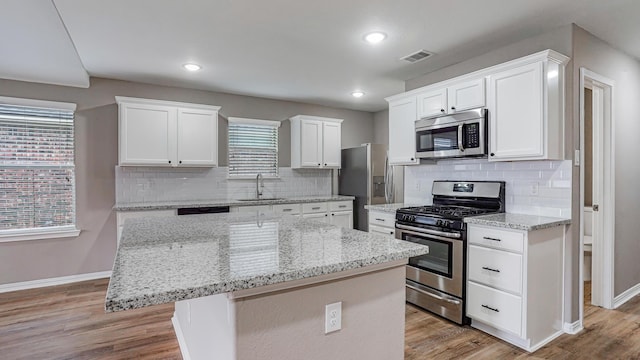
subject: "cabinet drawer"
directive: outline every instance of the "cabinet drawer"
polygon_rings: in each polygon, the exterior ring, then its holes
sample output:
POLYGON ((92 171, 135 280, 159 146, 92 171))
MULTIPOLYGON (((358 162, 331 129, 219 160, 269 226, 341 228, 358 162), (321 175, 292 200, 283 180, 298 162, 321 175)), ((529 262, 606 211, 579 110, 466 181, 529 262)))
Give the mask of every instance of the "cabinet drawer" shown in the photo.
POLYGON ((369 224, 386 227, 393 228, 395 229, 395 213, 391 213, 376 211, 369 211, 369 224))
POLYGON ((508 331, 518 336, 522 336, 522 301, 520 297, 513 295, 494 289, 469 281, 467 291, 467 316, 473 319, 503 330, 508 331))
POLYGON ((123 226, 125 220, 135 218, 152 217, 156 217, 171 216, 176 215, 176 210, 150 210, 148 211, 121 211, 117 212, 117 220, 118 226, 123 226))
POLYGON ((271 205, 257 205, 253 206, 241 206, 237 208, 237 212, 248 212, 259 213, 260 215, 264 215, 264 214, 272 211, 272 209, 271 205))
POLYGON ((324 202, 322 203, 303 203, 302 206, 302 210, 304 214, 311 213, 316 213, 327 212, 328 210, 328 203, 324 202))
POLYGON ((382 227, 370 224, 369 225, 369 232, 372 233, 381 234, 393 237, 395 237, 395 229, 393 228, 382 227))
POLYGON ((469 245, 468 252, 468 275, 470 280, 519 295, 522 293, 522 255, 509 252, 491 249, 474 245, 469 245))
POLYGON ((524 247, 524 233, 522 232, 503 230, 492 228, 488 228, 472 226, 469 226, 469 230, 468 239, 469 243, 476 244, 493 248, 517 252, 522 254, 524 247))
POLYGON ((345 211, 352 210, 353 208, 353 201, 340 201, 338 202, 330 202, 329 205, 329 209, 332 211, 345 211))
POLYGON ((277 205, 273 205, 273 212, 277 214, 286 215, 299 215, 301 212, 301 205, 299 204, 275 204, 277 205))

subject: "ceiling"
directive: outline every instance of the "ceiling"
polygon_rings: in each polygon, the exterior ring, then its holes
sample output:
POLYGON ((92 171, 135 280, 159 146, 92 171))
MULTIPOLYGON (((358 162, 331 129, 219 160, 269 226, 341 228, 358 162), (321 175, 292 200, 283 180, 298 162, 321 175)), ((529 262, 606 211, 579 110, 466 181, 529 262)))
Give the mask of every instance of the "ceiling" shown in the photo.
POLYGON ((0 78, 83 87, 89 86, 89 76, 101 77, 311 103, 367 111, 377 111, 386 108, 384 97, 403 92, 405 80, 481 54, 504 45, 574 22, 604 40, 640 59, 640 20, 640 1, 634 0, 482 0, 347 0, 302 1, 298 0, 267 0, 257 1, 235 0, 3 0, 0 13, 0 49, 0 78), (436 53, 431 57, 414 65, 399 59, 421 49, 436 53), (363 35, 374 30, 384 31, 388 36, 381 44, 371 45, 363 41, 363 35), (191 73, 181 68, 187 61, 203 65, 202 71, 191 73), (349 94, 357 88, 367 94, 358 100, 349 94))

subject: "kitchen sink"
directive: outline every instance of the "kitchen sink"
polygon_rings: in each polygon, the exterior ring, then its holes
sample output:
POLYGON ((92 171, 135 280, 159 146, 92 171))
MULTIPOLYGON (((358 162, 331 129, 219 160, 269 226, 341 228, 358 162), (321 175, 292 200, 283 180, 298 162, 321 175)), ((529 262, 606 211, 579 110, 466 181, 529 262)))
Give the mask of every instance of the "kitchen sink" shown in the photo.
POLYGON ((238 199, 238 201, 270 201, 279 200, 283 200, 286 198, 252 198, 250 199, 238 199))

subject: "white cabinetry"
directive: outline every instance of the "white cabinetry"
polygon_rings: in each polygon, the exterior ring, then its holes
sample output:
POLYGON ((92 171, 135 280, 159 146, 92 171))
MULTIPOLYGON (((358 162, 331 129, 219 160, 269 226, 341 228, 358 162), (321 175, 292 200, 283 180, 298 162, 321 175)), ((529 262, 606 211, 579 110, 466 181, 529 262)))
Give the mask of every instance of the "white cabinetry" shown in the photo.
POLYGON ((136 98, 116 97, 119 108, 119 166, 181 166, 185 167, 202 166, 208 167, 217 166, 218 120, 218 112, 221 107, 204 105, 181 103, 136 98))
POLYGON ((445 88, 437 88, 429 87, 423 92, 417 94, 417 111, 418 118, 424 118, 444 114, 451 114, 456 112, 485 106, 485 80, 482 76, 481 78, 455 83, 445 88))
POLYGON ((291 118, 291 168, 340 168, 341 164, 341 124, 343 120, 330 118, 302 115, 298 115, 291 118))
POLYGON ((300 216, 307 219, 311 219, 346 228, 353 228, 353 201, 332 201, 328 202, 319 202, 313 203, 291 204, 259 205, 243 206, 234 206, 230 208, 230 212, 256 212, 262 215, 271 212, 281 215, 287 215, 300 216))
POLYGON ((564 111, 564 67, 568 59, 562 55, 549 51, 546 55, 526 58, 512 62, 502 71, 489 75, 488 105, 489 119, 489 161, 518 160, 564 159, 563 135, 564 111))
POLYGON ((416 108, 416 95, 411 96, 388 99, 389 103, 389 154, 388 158, 391 165, 410 165, 419 163, 416 156, 415 123, 417 119, 416 108))
POLYGON ((391 213, 382 211, 368 210, 368 232, 372 233, 376 233, 386 235, 391 237, 395 237, 395 213, 391 213))
POLYGON ((533 231, 509 230, 470 224, 468 228, 468 249, 467 314, 472 320, 472 326, 529 351, 534 351, 562 333, 562 312, 563 246, 564 226, 559 226, 533 231))

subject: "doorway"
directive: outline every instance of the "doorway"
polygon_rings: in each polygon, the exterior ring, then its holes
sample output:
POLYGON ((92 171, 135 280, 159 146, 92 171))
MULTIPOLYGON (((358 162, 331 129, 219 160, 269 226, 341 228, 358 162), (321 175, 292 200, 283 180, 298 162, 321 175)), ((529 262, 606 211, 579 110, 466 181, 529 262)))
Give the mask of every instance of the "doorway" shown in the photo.
POLYGON ((613 229, 614 201, 613 114, 613 81, 582 67, 580 73, 580 149, 580 202, 582 206, 580 214, 580 320, 584 315, 584 300, 594 305, 610 309, 613 308, 614 254, 614 233, 613 229), (585 294, 585 281, 590 279, 586 287, 590 294, 585 294))

